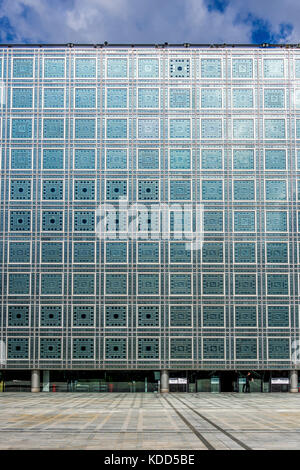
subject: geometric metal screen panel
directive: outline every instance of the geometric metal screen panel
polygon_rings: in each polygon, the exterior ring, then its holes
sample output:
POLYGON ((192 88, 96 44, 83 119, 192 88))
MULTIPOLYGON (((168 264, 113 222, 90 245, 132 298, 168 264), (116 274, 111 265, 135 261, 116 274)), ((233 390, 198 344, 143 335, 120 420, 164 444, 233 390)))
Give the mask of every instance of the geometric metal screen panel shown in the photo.
POLYGON ((300 182, 300 106, 298 98, 300 86, 299 49, 225 47, 106 47, 2 46, 0 50, 0 75, 5 88, 0 107, 1 133, 1 192, 0 253, 2 268, 1 282, 0 339, 6 346, 6 368, 175 369, 287 369, 292 367, 293 342, 299 340, 300 182))

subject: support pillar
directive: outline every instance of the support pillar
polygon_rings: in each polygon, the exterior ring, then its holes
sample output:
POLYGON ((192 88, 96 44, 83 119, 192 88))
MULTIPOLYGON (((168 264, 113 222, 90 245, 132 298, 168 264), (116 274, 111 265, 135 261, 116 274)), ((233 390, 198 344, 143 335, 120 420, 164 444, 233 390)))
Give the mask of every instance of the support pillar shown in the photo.
POLYGON ((160 382, 160 392, 163 393, 168 393, 169 391, 169 371, 167 370, 163 370, 161 371, 160 382))
POLYGON ((31 392, 40 392, 40 371, 35 369, 31 371, 31 392))
POLYGON ((42 391, 45 392, 49 392, 50 390, 50 371, 45 370, 44 372, 43 370, 43 384, 42 391))
POLYGON ((296 370, 291 370, 289 373, 289 380, 290 378, 289 385, 289 392, 295 393, 298 392, 298 371, 296 370))

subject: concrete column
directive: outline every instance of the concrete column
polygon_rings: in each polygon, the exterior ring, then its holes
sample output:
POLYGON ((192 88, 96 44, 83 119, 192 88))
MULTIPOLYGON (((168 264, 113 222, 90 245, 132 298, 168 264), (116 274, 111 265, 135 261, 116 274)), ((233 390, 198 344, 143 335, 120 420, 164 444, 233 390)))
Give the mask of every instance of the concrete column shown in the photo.
POLYGON ((296 370, 291 370, 289 373, 289 377, 290 381, 289 386, 289 392, 295 393, 298 392, 298 371, 296 370))
POLYGON ((168 393, 169 391, 169 371, 167 370, 163 370, 161 371, 160 382, 160 392, 163 393, 168 393))
POLYGON ((43 386, 42 391, 45 392, 49 392, 50 390, 50 371, 43 370, 43 386))
POLYGON ((38 370, 32 370, 31 373, 31 392, 40 392, 40 371, 38 370))

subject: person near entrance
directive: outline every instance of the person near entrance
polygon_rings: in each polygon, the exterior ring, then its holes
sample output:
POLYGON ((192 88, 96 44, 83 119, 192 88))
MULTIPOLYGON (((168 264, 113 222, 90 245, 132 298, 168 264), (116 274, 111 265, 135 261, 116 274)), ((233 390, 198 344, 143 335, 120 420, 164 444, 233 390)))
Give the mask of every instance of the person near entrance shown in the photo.
POLYGON ((246 381, 243 386, 243 392, 246 393, 250 393, 250 382, 253 381, 252 374, 249 372, 248 372, 246 377, 246 381))

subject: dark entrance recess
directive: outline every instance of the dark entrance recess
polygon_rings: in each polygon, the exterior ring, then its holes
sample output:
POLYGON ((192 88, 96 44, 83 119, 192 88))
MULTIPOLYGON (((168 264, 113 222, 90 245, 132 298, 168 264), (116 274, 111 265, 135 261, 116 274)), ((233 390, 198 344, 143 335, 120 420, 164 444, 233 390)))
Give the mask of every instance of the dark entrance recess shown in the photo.
POLYGON ((237 387, 238 375, 236 372, 227 371, 229 372, 224 372, 220 374, 220 391, 223 392, 233 392, 237 391, 237 387))
MULTIPOLYGON (((146 370, 129 370, 125 371, 117 370, 112 371, 96 370, 50 370, 50 377, 49 392, 91 392, 95 393, 102 392, 109 393, 114 392, 118 393, 122 392, 131 393, 141 392, 152 393, 159 393, 160 371, 146 370)), ((244 381, 248 370, 237 371, 207 370, 178 371, 172 370, 170 374, 169 391, 175 393, 196 393, 200 392, 213 393, 228 393, 237 392, 242 393, 244 381)), ((0 392, 31 392, 31 372, 27 370, 0 370, 0 392)), ((272 383, 272 378, 288 378, 288 371, 251 371, 254 380, 250 384, 251 392, 283 392, 288 391, 288 384, 272 383)), ((44 373, 41 370, 41 392, 43 388, 44 373)))

